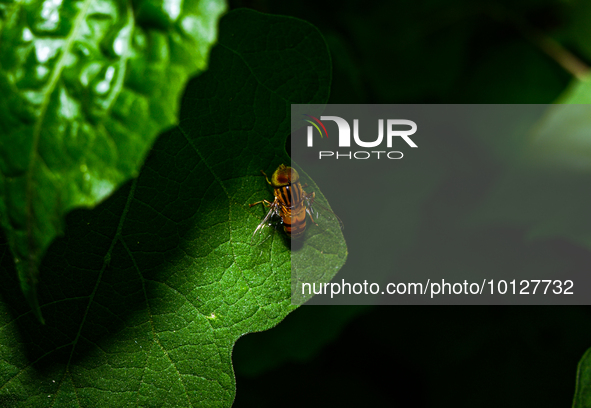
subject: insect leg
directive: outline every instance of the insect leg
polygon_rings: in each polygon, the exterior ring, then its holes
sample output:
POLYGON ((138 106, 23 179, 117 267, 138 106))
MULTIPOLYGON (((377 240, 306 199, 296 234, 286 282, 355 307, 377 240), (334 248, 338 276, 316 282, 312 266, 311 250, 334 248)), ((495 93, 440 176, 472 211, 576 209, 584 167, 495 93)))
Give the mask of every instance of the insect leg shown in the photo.
POLYGON ((266 180, 268 183, 268 184, 272 184, 268 179, 268 177, 264 171, 262 170, 259 171, 265 176, 266 180))
POLYGON ((262 200, 260 201, 255 203, 249 204, 249 207, 252 207, 258 204, 262 204, 261 203, 267 207, 269 207, 273 204, 267 200, 262 200))

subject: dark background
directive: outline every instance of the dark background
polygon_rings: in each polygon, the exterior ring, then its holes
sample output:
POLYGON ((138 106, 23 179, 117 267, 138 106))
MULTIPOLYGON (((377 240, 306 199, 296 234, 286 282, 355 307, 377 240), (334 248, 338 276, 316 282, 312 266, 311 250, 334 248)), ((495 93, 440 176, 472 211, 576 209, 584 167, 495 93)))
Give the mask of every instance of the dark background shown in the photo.
MULTIPOLYGON (((426 307, 304 306, 295 311, 273 330, 246 336, 238 341, 233 356, 237 386, 235 407, 341 406, 466 407, 570 407, 573 398, 577 362, 591 343, 591 314, 588 307, 426 307)), ((583 74, 591 60, 591 7, 582 1, 510 1, 500 2, 443 1, 325 2, 304 1, 287 3, 262 0, 258 1, 230 1, 232 8, 247 7, 268 13, 294 16, 311 22, 322 32, 330 49, 333 63, 333 79, 330 103, 551 103, 563 92, 575 75, 583 74)), ((521 268, 534 268, 541 261, 550 263, 559 271, 567 265, 590 269, 591 255, 588 250, 566 239, 527 240, 527 225, 487 226, 467 236, 455 222, 459 209, 449 207, 449 194, 461 184, 467 208, 491 182, 502 158, 488 153, 487 146, 475 142, 466 146, 466 161, 451 163, 442 172, 447 175, 421 202, 419 222, 410 226, 414 242, 401 244, 406 262, 421 253, 438 254, 431 263, 423 260, 422 268, 452 268, 471 260, 462 258, 460 250, 468 244, 481 262, 498 262, 500 258, 521 268), (432 241, 433 231, 451 231, 448 243, 432 241)), ((330 202, 338 215, 339 202, 330 202)), ((367 219, 368 226, 380 220, 367 219)), ((349 257, 356 256, 351 247, 349 257)))

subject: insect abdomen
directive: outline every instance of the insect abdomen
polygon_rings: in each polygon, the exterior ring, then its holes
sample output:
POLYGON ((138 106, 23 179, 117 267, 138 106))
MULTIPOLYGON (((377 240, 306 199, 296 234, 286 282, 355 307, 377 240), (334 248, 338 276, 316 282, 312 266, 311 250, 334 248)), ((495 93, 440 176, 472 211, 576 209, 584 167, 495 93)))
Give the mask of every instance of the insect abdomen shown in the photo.
POLYGON ((284 230, 289 237, 293 238, 297 238, 301 237, 304 233, 306 228, 306 215, 305 208, 303 205, 299 207, 299 211, 292 210, 289 215, 285 214, 282 217, 283 224, 284 226, 284 230))
POLYGON ((281 213, 282 220, 286 234, 292 238, 298 238, 304 234, 306 227, 306 215, 303 197, 304 193, 300 183, 296 182, 297 183, 289 184, 275 188, 275 195, 283 205, 281 213))

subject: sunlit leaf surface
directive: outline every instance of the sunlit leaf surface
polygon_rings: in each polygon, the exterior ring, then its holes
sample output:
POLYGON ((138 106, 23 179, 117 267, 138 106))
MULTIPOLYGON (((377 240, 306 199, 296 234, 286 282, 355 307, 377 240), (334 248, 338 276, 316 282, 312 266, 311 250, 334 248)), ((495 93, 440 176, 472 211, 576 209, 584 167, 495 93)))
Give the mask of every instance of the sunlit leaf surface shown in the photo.
POLYGON ((218 20, 225 7, 223 0, 147 1, 86 0, 17 2, 3 0, 0 7, 0 216, 15 262, 24 294, 40 318, 36 293, 39 264, 50 243, 63 232, 63 216, 74 208, 94 206, 108 196, 125 181, 137 175, 140 166, 157 135, 177 121, 179 99, 189 76, 205 70, 209 51, 216 39, 218 20))

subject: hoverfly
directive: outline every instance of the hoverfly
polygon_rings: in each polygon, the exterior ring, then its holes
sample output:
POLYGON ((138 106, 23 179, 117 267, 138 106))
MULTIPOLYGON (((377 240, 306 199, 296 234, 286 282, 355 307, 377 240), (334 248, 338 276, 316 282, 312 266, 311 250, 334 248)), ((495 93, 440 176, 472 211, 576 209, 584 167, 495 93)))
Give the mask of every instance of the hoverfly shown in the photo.
MULTIPOLYGON (((306 193, 303 188, 299 180, 299 173, 293 168, 281 164, 273 174, 270 181, 265 173, 261 170, 267 181, 273 188, 275 198, 273 202, 264 200, 248 205, 252 207, 258 204, 262 204, 269 209, 268 213, 254 231, 253 236, 260 230, 261 230, 273 215, 280 217, 283 225, 283 228, 288 237, 296 239, 303 237, 306 227, 306 215, 307 213, 313 223, 318 226, 314 218, 312 210, 312 205, 315 199, 315 193, 306 193)), ((339 222, 342 229, 342 222, 338 216, 331 211, 318 204, 316 204, 325 210, 333 214, 339 222)))

